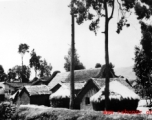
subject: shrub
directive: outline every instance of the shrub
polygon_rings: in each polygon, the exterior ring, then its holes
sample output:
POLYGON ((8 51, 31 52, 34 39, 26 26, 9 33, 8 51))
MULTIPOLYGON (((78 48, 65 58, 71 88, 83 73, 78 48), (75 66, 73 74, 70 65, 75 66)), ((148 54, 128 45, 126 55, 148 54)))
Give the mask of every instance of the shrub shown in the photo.
POLYGON ((15 105, 10 103, 11 102, 4 102, 0 103, 0 120, 9 119, 11 119, 16 111, 16 106, 15 105))

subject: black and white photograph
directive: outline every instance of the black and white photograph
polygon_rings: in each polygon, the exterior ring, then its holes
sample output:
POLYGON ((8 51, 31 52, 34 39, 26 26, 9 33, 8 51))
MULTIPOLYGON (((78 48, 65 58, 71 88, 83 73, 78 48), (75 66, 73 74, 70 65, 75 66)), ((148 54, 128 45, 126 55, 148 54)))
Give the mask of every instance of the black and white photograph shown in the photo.
POLYGON ((139 120, 148 120, 152 119, 152 0, 0 0, 0 87, 0 120, 110 120, 139 120))

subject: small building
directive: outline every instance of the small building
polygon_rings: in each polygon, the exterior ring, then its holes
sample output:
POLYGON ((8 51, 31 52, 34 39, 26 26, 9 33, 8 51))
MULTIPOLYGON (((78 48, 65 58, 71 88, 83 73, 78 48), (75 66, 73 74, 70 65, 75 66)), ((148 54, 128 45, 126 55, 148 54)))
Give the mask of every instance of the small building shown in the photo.
MULTIPOLYGON (((74 70, 74 81, 75 83, 80 82, 86 82, 91 78, 105 78, 105 70, 106 66, 104 65, 100 68, 86 69, 78 70, 74 70)), ((58 73, 48 84, 48 85, 51 89, 59 83, 62 82, 70 82, 71 78, 70 72, 65 72, 61 73, 58 73)), ((110 76, 108 77, 113 78, 119 77, 117 76, 116 76, 113 69, 110 69, 110 76)))
POLYGON ((24 86, 20 93, 19 94, 17 98, 17 102, 16 100, 17 105, 24 104, 24 105, 29 104, 42 105, 49 106, 50 102, 49 104, 49 97, 51 93, 50 88, 48 86, 44 85, 37 85, 33 86, 24 86))
POLYGON ((27 83, 15 82, 6 82, 4 83, 5 87, 5 94, 7 94, 9 96, 13 94, 21 88, 27 85, 31 85, 31 83, 27 83))
MULTIPOLYGON (((54 93, 51 94, 49 100, 50 98, 50 106, 54 107, 69 108, 70 92, 70 83, 68 82, 63 82, 59 83, 50 90, 54 93)), ((75 88, 74 93, 75 91, 75 98, 77 95, 81 90, 84 86, 85 82, 78 82, 76 83, 75 84, 75 88)))
MULTIPOLYGON (((111 81, 109 85, 109 94, 110 92, 109 99, 108 110, 115 111, 130 110, 135 111, 137 108, 140 97, 134 92, 132 88, 127 86, 123 84, 122 85, 122 81, 118 81, 114 80, 115 81, 111 81)), ((92 96, 90 100, 93 106, 93 109, 99 111, 103 111, 105 108, 105 86, 101 88, 96 94, 92 96)))
POLYGON ((61 72, 59 71, 54 71, 52 75, 50 76, 38 78, 34 78, 31 82, 32 85, 48 85, 57 74, 61 72))
MULTIPOLYGON (((96 68, 94 69, 90 69, 76 70, 74 72, 75 76, 74 74, 74 79, 75 83, 79 82, 83 82, 86 81, 91 78, 97 76, 101 69, 102 68, 96 68)), ((50 81, 48 85, 51 89, 55 87, 53 86, 56 86, 58 83, 63 82, 70 82, 70 72, 62 72, 64 73, 59 73, 50 81)))
POLYGON ((89 79, 87 82, 78 94, 75 100, 76 106, 78 106, 78 108, 82 110, 82 109, 85 110, 93 110, 92 106, 90 102, 90 97, 97 93, 100 89, 100 87, 93 79, 89 79))
POLYGON ((50 98, 50 106, 53 107, 68 108, 69 108, 69 104, 70 98, 69 100, 70 96, 70 91, 67 86, 62 85, 55 93, 51 94, 49 100, 50 98))

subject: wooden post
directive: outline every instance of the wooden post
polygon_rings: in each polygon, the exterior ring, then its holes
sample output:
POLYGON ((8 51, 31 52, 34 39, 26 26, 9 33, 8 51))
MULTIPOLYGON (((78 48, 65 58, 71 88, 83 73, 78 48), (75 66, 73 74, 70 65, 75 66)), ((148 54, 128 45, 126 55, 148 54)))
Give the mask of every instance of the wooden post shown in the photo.
MULTIPOLYGON (((71 74, 70 87, 70 100, 69 107, 70 109, 74 109, 74 52, 75 48, 74 50, 75 43, 74 40, 75 42, 74 38, 75 36, 74 31, 75 27, 74 22, 74 15, 72 12, 71 17, 72 22, 71 25, 71 63, 70 70, 71 74)), ((72 6, 73 8, 73 5, 72 6)))

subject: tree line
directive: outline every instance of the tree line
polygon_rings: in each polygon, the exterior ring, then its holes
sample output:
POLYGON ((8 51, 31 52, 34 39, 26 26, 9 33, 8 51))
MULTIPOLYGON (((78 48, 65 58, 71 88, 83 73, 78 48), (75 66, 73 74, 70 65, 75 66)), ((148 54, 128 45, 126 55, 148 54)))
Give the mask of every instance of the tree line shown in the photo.
POLYGON ((23 64, 19 65, 15 65, 14 67, 10 68, 7 74, 4 71, 4 69, 2 65, 0 65, 0 81, 7 81, 11 82, 16 81, 25 82, 29 82, 29 80, 31 73, 31 68, 34 68, 35 73, 35 77, 47 77, 45 76, 50 77, 51 75, 52 65, 48 63, 45 59, 42 59, 42 57, 38 55, 37 54, 34 49, 30 52, 29 49, 29 45, 28 45, 24 43, 25 44, 20 44, 18 50, 18 52, 21 56, 21 63, 23 64), (23 59, 25 54, 27 53, 30 53, 29 65, 24 65, 23 59))

